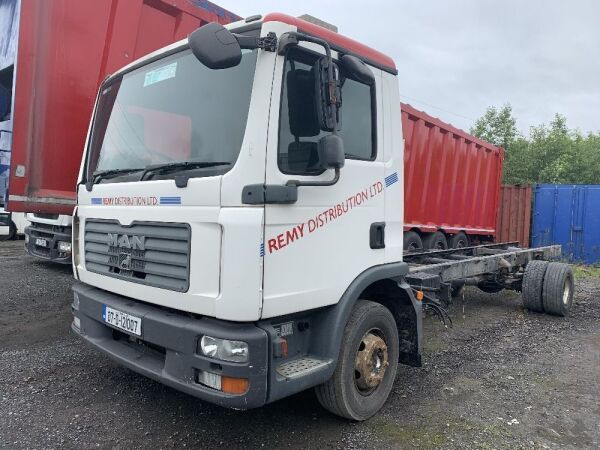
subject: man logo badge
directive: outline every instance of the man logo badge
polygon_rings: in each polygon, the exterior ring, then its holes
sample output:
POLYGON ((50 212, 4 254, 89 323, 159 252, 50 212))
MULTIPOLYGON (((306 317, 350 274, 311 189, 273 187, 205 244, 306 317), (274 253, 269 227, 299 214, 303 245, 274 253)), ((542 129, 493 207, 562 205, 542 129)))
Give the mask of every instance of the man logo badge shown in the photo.
POLYGON ((112 233, 108 233, 108 237, 109 253, 114 255, 110 257, 110 261, 113 266, 124 272, 121 274, 125 275, 128 272, 143 269, 144 263, 143 259, 145 251, 145 236, 131 235, 112 233))

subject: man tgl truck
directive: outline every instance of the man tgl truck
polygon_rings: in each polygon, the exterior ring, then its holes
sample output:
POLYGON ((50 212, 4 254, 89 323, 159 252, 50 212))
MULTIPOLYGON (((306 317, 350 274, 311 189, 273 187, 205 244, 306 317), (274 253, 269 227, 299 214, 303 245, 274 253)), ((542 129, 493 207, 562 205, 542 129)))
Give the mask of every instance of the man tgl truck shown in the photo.
POLYGON ((73 222, 73 265, 75 277, 72 330, 125 367, 210 402, 238 409, 254 408, 315 386, 319 402, 333 413, 354 420, 366 420, 380 409, 392 389, 398 364, 421 365, 423 312, 427 310, 444 317, 451 292, 464 284, 520 290, 527 309, 565 316, 571 309, 574 280, 569 265, 544 261, 560 256, 559 245, 524 250, 507 243, 403 254, 403 144, 396 65, 389 57, 320 26, 279 13, 252 17, 229 25, 207 24, 183 40, 136 61, 108 77, 99 89, 80 171, 73 222))

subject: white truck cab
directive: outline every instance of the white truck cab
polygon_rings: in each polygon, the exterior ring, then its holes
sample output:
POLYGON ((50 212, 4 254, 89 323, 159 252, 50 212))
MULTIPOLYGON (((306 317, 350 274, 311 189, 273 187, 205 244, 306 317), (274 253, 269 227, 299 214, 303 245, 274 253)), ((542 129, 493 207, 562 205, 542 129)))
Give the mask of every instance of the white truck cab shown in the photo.
POLYGON ((93 345, 133 370, 206 400, 233 408, 250 409, 314 386, 322 405, 338 415, 357 420, 369 418, 383 405, 392 387, 398 362, 419 366, 421 357, 421 316, 424 285, 432 280, 417 276, 409 286, 409 265, 403 261, 403 153, 397 71, 391 58, 325 28, 280 13, 227 25, 207 24, 185 39, 137 61, 106 79, 100 88, 80 172, 73 228, 74 301, 73 329, 93 345))

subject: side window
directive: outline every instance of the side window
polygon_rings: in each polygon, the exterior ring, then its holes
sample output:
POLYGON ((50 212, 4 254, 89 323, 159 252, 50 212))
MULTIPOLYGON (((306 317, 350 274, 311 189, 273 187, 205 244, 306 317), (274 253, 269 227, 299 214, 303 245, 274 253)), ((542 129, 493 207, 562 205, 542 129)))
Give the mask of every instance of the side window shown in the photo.
MULTIPOLYGON (((278 164, 281 172, 291 174, 318 175, 324 170, 319 166, 317 144, 319 139, 327 133, 321 131, 317 119, 316 107, 314 103, 314 90, 315 80, 312 67, 317 55, 296 48, 289 51, 286 60, 284 72, 279 130, 278 164)), ((347 158, 366 160, 373 160, 376 154, 375 123, 375 99, 374 88, 347 77, 342 71, 343 82, 342 89, 342 115, 340 135, 342 137, 347 158)))

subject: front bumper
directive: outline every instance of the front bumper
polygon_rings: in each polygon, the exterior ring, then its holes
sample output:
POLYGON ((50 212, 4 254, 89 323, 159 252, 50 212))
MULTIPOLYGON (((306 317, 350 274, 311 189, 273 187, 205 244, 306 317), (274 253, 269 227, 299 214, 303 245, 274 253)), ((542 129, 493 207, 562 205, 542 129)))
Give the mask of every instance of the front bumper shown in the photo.
POLYGON ((58 246, 59 241, 68 242, 72 242, 72 227, 66 227, 56 226, 39 223, 32 223, 32 225, 25 227, 25 233, 28 239, 25 244, 25 249, 28 254, 32 256, 41 258, 64 264, 71 264, 71 252, 65 253, 59 251, 58 246), (47 243, 46 247, 36 245, 36 238, 44 239, 47 243))
POLYGON ((250 323, 242 324, 202 317, 196 318, 139 302, 77 282, 72 288, 79 301, 79 307, 72 312, 79 320, 80 328, 72 324, 72 329, 91 344, 121 364, 145 376, 209 402, 236 409, 248 409, 265 405, 267 397, 268 337, 265 331, 250 323), (249 345, 249 361, 245 363, 235 363, 212 359, 197 353, 198 342, 204 334, 214 337, 244 341, 249 345), (135 342, 102 321, 103 304, 142 319, 142 336, 135 342), (207 387, 196 382, 198 369, 226 376, 249 379, 249 389, 245 394, 237 395, 228 394, 207 387))

